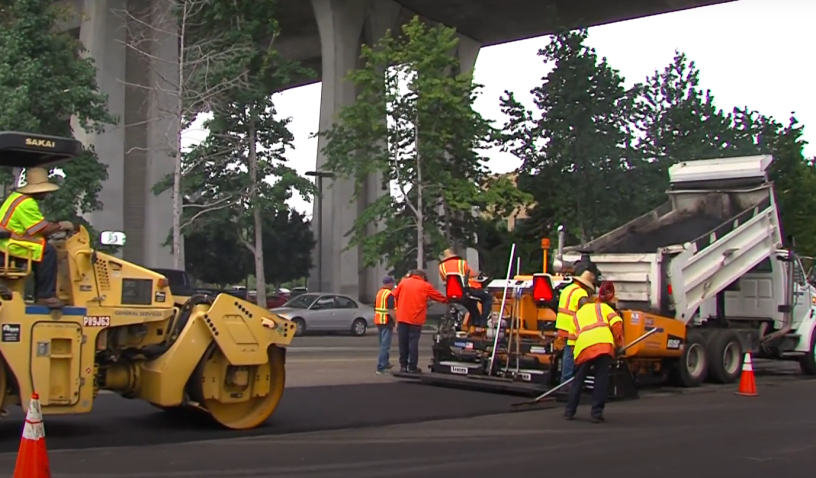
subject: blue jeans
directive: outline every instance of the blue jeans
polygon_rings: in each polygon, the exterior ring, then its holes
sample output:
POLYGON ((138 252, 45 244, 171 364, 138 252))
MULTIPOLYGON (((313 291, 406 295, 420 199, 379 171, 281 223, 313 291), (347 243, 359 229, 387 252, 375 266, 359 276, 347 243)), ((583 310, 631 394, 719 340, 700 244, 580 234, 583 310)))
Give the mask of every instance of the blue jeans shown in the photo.
POLYGON ((377 371, 381 371, 385 370, 389 363, 391 342, 392 342, 393 328, 392 324, 386 325, 377 325, 379 336, 379 347, 380 347, 377 367, 377 371))
POLYGON ((570 345, 565 345, 564 351, 562 359, 562 365, 561 378, 560 383, 563 383, 569 379, 573 378, 575 370, 574 358, 573 354, 574 350, 574 346, 570 345))

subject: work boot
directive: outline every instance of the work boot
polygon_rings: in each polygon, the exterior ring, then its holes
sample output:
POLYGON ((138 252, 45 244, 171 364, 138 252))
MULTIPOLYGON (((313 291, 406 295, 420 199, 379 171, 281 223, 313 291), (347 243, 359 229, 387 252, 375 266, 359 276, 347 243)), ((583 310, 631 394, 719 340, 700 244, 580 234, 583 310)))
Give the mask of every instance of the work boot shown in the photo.
POLYGON ((386 370, 389 370, 394 368, 394 365, 390 363, 388 363, 385 367, 386 370))
POLYGON ((407 373, 408 371, 407 367, 403 366, 401 366, 400 369, 400 373, 407 373))
POLYGON ((592 416, 591 419, 592 423, 604 423, 605 421, 604 417, 602 415, 598 415, 596 416, 592 416))
POLYGON ((41 305, 47 307, 51 309, 59 309, 65 306, 65 302, 56 297, 51 297, 49 298, 43 298, 37 299, 36 304, 41 305))
POLYGON ((407 373, 416 374, 421 374, 422 372, 422 370, 418 368, 408 368, 407 371, 407 373))
POLYGON ((564 418, 569 421, 573 421, 574 419, 574 414, 571 414, 567 412, 564 413, 564 418))

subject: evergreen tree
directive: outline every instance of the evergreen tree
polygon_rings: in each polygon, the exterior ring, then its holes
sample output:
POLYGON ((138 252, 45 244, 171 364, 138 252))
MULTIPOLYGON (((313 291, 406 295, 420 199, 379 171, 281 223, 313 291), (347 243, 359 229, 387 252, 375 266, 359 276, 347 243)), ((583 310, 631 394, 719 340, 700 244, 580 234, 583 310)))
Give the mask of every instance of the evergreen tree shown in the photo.
POLYGON ((618 72, 585 43, 587 36, 586 30, 557 33, 539 55, 546 63, 553 63, 553 69, 542 80, 542 85, 531 90, 537 111, 529 111, 508 91, 501 99, 503 112, 510 118, 505 125, 504 148, 521 159, 519 187, 534 196, 536 205, 531 212, 531 220, 538 237, 550 235, 557 225, 564 224, 570 234, 582 242, 609 230, 628 217, 634 209, 628 197, 625 181, 634 164, 631 156, 629 122, 635 91, 626 89, 618 72))

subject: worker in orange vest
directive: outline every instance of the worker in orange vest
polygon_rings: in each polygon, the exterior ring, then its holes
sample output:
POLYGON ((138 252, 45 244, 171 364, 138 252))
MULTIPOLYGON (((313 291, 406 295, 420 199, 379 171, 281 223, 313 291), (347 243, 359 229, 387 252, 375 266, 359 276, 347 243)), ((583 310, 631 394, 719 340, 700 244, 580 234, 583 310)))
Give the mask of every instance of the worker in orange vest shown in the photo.
POLYGON ((478 299, 482 306, 481 312, 479 311, 478 304, 473 300, 467 297, 462 299, 462 305, 467 309, 470 316, 469 325, 476 327, 486 327, 492 309, 493 301, 493 296, 487 291, 483 290, 480 283, 475 280, 478 272, 472 270, 464 259, 457 255, 450 249, 446 249, 443 253, 439 266, 439 274, 443 284, 447 279, 448 274, 457 273, 462 276, 467 290, 465 290, 466 296, 470 296, 478 299))
POLYGON ((390 276, 386 276, 382 281, 382 286, 378 292, 375 299, 375 309, 374 322, 377 328, 379 336, 379 354, 376 372, 378 375, 389 374, 389 370, 393 367, 389 359, 393 332, 396 326, 396 318, 395 314, 396 304, 396 300, 392 292, 395 285, 395 279, 390 276))
POLYGON ((572 420, 576 412, 586 377, 593 370, 593 386, 591 416, 594 423, 604 422, 603 412, 608 394, 610 365, 623 344, 623 332, 622 319, 607 302, 612 301, 612 296, 604 292, 605 287, 601 286, 597 297, 592 300, 585 298, 580 299, 579 308, 574 319, 575 342, 574 347, 574 358, 577 368, 564 415, 567 420, 572 420))

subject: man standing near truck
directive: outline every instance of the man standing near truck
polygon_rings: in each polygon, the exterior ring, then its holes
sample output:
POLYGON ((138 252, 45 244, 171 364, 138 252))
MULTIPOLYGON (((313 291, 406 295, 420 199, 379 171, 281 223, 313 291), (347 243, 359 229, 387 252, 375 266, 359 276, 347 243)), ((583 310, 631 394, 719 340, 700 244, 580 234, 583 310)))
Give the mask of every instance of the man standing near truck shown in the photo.
POLYGON ((566 341, 563 351, 562 361, 561 384, 573 377, 575 367, 573 350, 575 343, 574 321, 580 299, 587 298, 595 292, 595 283, 600 275, 597 265, 587 259, 582 259, 576 263, 572 283, 562 290, 560 294, 556 324, 559 338, 566 341))
POLYGON ((374 321, 378 331, 379 337, 379 354, 376 373, 380 375, 387 374, 393 366, 390 362, 390 350, 392 339, 393 331, 396 326, 396 318, 395 314, 396 300, 392 292, 395 284, 395 279, 390 276, 386 276, 382 282, 382 286, 376 296, 374 321))
POLYGON ((400 371, 404 373, 419 373, 422 371, 418 367, 418 350, 423 326, 427 318, 427 307, 430 299, 444 304, 448 300, 428 282, 426 272, 420 269, 411 271, 408 277, 404 278, 392 292, 400 306, 396 309, 399 353, 400 371))
POLYGON ((606 303, 612 297, 604 297, 603 286, 598 297, 593 301, 584 298, 579 301, 579 308, 575 318, 575 338, 574 352, 577 369, 570 392, 564 415, 567 420, 572 420, 577 410, 584 383, 590 369, 594 369, 591 416, 594 423, 604 422, 603 412, 608 394, 610 366, 617 352, 623 345, 623 335, 622 320, 615 310, 606 303))

